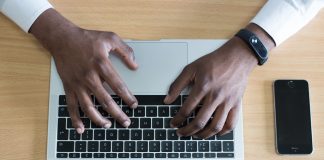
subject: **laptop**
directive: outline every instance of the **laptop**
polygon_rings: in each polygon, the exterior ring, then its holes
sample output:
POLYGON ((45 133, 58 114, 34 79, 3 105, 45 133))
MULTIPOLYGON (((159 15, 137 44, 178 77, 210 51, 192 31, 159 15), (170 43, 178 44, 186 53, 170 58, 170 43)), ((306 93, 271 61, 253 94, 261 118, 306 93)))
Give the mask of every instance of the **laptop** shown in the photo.
MULTIPOLYGON (((85 127, 85 131, 82 135, 78 135, 72 125, 68 112, 62 84, 53 60, 51 62, 51 72, 49 106, 47 159, 51 160, 76 159, 204 159, 232 159, 239 160, 244 159, 243 146, 243 132, 242 111, 236 128, 232 132, 222 136, 213 136, 207 139, 199 139, 192 137, 177 137, 175 129, 169 127, 169 121, 177 112, 187 97, 188 91, 184 91, 173 104, 169 105, 163 104, 163 100, 168 90, 169 86, 185 66, 200 57, 213 51, 226 42, 226 40, 194 40, 168 39, 170 40, 146 41, 140 41, 126 40, 126 43, 133 48, 139 68, 135 71, 130 70, 116 57, 111 54, 110 58, 118 72, 137 99, 139 103, 138 108, 133 110, 128 108, 126 104, 108 88, 107 90, 112 96, 116 102, 130 118, 132 122, 129 128, 122 128, 108 113, 104 112, 94 96, 92 98, 93 102, 102 115, 112 121, 112 127, 108 129, 100 128, 95 125, 81 112, 80 115, 85 127)), ((189 123, 195 116, 194 112, 187 120, 185 124, 189 123)))

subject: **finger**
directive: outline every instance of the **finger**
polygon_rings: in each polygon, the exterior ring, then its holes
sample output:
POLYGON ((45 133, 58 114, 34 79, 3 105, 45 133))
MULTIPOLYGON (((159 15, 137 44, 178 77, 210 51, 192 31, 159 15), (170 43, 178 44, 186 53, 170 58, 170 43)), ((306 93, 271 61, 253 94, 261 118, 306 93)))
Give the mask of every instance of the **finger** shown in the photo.
POLYGON ((212 101, 208 99, 207 99, 200 110, 199 111, 197 115, 193 120, 192 122, 185 126, 177 130, 177 134, 180 136, 189 136, 194 134, 198 132, 204 128, 208 122, 213 112, 219 104, 220 103, 219 99, 212 101))
POLYGON ((106 128, 110 128, 111 124, 112 123, 108 120, 102 117, 102 116, 97 110, 94 106, 91 100, 91 99, 87 93, 84 89, 79 89, 77 96, 81 106, 82 111, 83 111, 92 122, 98 126, 100 126, 106 128))
POLYGON ((130 69, 135 70, 138 66, 138 65, 135 60, 135 55, 133 49, 129 46, 116 34, 115 33, 109 32, 107 35, 109 40, 112 40, 113 45, 113 49, 114 53, 116 53, 127 66, 130 69))
POLYGON ((196 136, 200 138, 205 139, 218 133, 222 130, 226 120, 229 111, 225 105, 225 103, 223 103, 219 106, 218 106, 214 114, 214 116, 209 125, 196 135, 196 136))
POLYGON ((224 135, 232 131, 236 125, 238 121, 239 117, 240 109, 240 103, 237 104, 230 110, 224 126, 222 130, 219 133, 220 136, 224 135))
POLYGON ((82 134, 84 131, 84 125, 81 120, 80 118, 79 109, 77 98, 73 92, 71 92, 67 89, 65 89, 66 96, 68 108, 68 111, 71 118, 72 125, 76 130, 78 134, 82 134))
POLYGON ((118 96, 122 98, 125 103, 132 108, 136 108, 138 104, 138 103, 135 97, 130 91, 126 85, 122 80, 116 71, 113 67, 109 60, 107 59, 98 67, 100 67, 99 71, 100 70, 101 77, 107 82, 110 87, 118 96))
POLYGON ((189 117, 194 110, 206 94, 207 92, 207 90, 202 90, 200 86, 201 85, 194 85, 188 97, 179 111, 171 120, 170 125, 172 127, 176 127, 181 126, 181 124, 185 121, 187 117, 189 117))
POLYGON ((98 76, 97 78, 93 78, 92 84, 91 82, 89 85, 89 89, 90 87, 92 91, 95 96, 102 106, 104 110, 110 114, 116 121, 125 127, 127 127, 129 126, 131 121, 130 120, 127 116, 116 103, 113 99, 108 93, 103 86, 101 81, 98 76))
POLYGON ((179 95, 184 88, 191 82, 192 76, 192 72, 193 72, 189 66, 186 66, 180 74, 170 86, 169 88, 168 95, 165 97, 164 102, 164 103, 169 104, 173 102, 179 95))

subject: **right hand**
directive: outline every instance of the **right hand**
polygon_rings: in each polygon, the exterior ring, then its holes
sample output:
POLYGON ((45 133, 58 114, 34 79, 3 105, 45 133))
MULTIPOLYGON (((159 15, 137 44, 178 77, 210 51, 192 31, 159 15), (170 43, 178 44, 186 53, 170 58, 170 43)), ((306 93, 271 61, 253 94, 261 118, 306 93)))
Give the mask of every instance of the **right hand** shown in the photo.
POLYGON ((80 118, 78 102, 82 110, 88 117, 93 122, 97 125, 108 129, 112 123, 101 115, 96 109, 91 99, 90 94, 95 95, 105 111, 109 113, 119 123, 125 127, 129 126, 131 121, 115 102, 103 86, 104 81, 108 84, 117 95, 121 97, 126 104, 132 108, 136 108, 138 103, 136 99, 129 90, 116 71, 108 57, 109 52, 115 52, 130 69, 136 69, 137 65, 135 61, 133 50, 121 40, 119 36, 112 32, 105 32, 81 29, 70 22, 53 9, 49 9, 40 16, 33 25, 30 31, 50 52, 53 56, 56 64, 57 70, 62 80, 66 95, 69 113, 71 118, 73 127, 75 127, 79 134, 84 133, 84 126, 80 118))

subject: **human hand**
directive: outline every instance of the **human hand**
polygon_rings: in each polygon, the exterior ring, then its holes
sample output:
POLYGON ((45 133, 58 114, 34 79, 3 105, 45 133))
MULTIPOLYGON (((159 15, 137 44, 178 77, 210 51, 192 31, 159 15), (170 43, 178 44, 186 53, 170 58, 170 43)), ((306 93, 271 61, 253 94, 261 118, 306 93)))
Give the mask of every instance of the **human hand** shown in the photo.
POLYGON ((106 111, 121 124, 125 127, 130 126, 130 120, 108 93, 103 86, 104 81, 108 84, 116 94, 120 96, 126 104, 132 108, 137 108, 137 101, 116 71, 108 57, 109 52, 115 52, 130 69, 136 69, 137 67, 132 49, 121 40, 115 33, 81 29, 70 22, 53 9, 49 9, 40 16, 33 25, 30 31, 50 52, 54 58, 57 70, 62 80, 66 95, 69 113, 73 124, 79 134, 84 133, 84 126, 79 115, 79 103, 83 112, 87 115, 89 119, 97 125, 106 128, 111 127, 111 122, 100 114, 96 109, 89 95, 93 93, 99 101, 105 111, 106 111))

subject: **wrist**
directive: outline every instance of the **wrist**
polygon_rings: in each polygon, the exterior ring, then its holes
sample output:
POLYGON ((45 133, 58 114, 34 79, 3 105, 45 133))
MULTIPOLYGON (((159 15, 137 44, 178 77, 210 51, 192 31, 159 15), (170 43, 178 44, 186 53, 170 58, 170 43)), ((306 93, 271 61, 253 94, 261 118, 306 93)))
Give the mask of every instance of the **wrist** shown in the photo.
POLYGON ((55 10, 53 9, 48 9, 40 15, 30 28, 30 33, 33 34, 38 41, 53 54, 53 50, 58 49, 63 45, 64 45, 65 41, 71 33, 75 33, 81 29, 65 18, 55 10))

